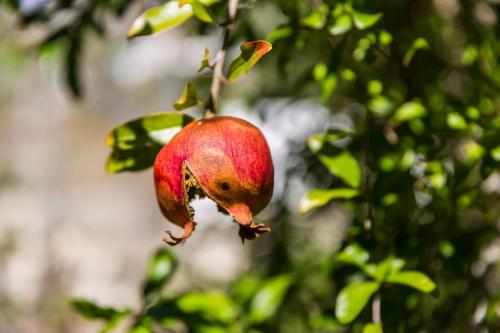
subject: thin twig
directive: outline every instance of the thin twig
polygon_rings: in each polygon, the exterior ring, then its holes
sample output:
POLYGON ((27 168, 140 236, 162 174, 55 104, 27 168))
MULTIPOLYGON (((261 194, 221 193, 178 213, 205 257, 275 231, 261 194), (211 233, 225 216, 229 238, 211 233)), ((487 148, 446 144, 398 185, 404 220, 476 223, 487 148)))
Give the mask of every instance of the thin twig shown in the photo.
POLYGON ((374 298, 372 302, 372 322, 376 324, 381 323, 381 299, 379 294, 377 293, 374 298))
POLYGON ((233 27, 234 21, 236 16, 239 0, 229 0, 228 7, 228 22, 224 25, 223 30, 223 35, 222 46, 217 55, 215 59, 212 81, 210 91, 210 97, 206 107, 204 117, 207 118, 213 117, 216 113, 216 111, 221 84, 226 82, 226 78, 224 77, 223 70, 230 32, 233 27))

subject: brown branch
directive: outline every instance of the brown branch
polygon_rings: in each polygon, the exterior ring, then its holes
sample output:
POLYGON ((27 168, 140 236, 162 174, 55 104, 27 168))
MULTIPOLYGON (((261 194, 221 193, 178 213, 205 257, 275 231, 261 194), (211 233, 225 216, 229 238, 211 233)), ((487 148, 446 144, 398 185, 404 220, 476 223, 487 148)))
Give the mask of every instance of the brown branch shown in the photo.
POLYGON ((204 118, 209 118, 215 116, 217 107, 221 84, 227 81, 224 76, 223 71, 230 32, 233 26, 237 11, 239 0, 229 0, 228 7, 228 22, 223 27, 223 35, 222 46, 216 56, 215 60, 209 100, 206 107, 204 118))

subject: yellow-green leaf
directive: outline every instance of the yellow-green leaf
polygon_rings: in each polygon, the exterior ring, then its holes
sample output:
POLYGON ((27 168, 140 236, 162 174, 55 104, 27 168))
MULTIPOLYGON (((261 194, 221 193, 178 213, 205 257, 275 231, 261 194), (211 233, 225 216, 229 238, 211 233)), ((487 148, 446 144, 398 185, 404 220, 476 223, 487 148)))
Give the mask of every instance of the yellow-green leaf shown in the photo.
POLYGON ((179 0, 179 6, 181 7, 187 4, 191 5, 193 12, 194 15, 203 22, 210 23, 214 22, 212 15, 207 7, 199 0, 179 0))
POLYGON ((344 181, 352 187, 359 187, 361 180, 361 170, 357 160, 353 157, 351 153, 347 151, 344 151, 338 155, 334 156, 321 154, 319 157, 320 161, 326 166, 330 173, 338 177, 344 181))
POLYGON ((398 272, 389 275, 386 279, 387 282, 399 284, 408 286, 423 292, 426 293, 430 293, 436 289, 436 284, 426 275, 420 272, 416 271, 404 271, 402 272, 398 272))
POLYGON ((311 189, 302 199, 299 206, 299 210, 301 213, 305 213, 314 208, 322 206, 326 204, 330 201, 334 199, 350 199, 359 195, 359 191, 357 189, 345 188, 337 188, 335 189, 311 189))
POLYGON ((228 77, 229 81, 235 81, 241 74, 246 73, 256 64, 258 60, 272 49, 272 44, 264 40, 256 40, 258 41, 245 42, 240 45, 241 54, 231 62, 229 69, 228 77))
POLYGON ((332 35, 341 35, 349 31, 352 27, 352 21, 351 17, 347 14, 342 14, 334 19, 334 22, 328 28, 329 33, 332 35))
POLYGON ((211 57, 211 53, 206 47, 205 49, 204 56, 200 65, 198 72, 200 72, 205 68, 211 68, 214 66, 210 65, 209 61, 211 57))
POLYGON ((429 49, 429 45, 426 39, 422 38, 416 38, 410 47, 405 54, 403 60, 403 66, 407 67, 408 66, 409 66, 411 61, 418 50, 422 50, 429 49))
POLYGON ((127 34, 128 38, 131 38, 144 35, 148 35, 162 31, 180 25, 193 16, 193 10, 191 5, 180 6, 179 1, 175 0, 167 2, 163 5, 150 8, 134 20, 127 34))
POLYGON ((196 89, 194 85, 192 83, 188 82, 185 86, 184 90, 181 96, 178 100, 174 102, 173 106, 177 111, 183 110, 192 106, 200 104, 201 102, 197 97, 196 89))
POLYGON ((292 276, 283 274, 272 278, 266 281, 262 287, 257 292, 251 302, 247 318, 250 323, 257 324, 265 321, 272 317, 281 304, 285 297, 288 290, 293 282, 292 276))
POLYGON ((361 333, 383 333, 382 326, 380 323, 367 323, 363 328, 363 332, 361 333))
POLYGON ((338 320, 341 324, 347 324, 352 322, 360 313, 368 302, 370 298, 378 289, 380 285, 376 282, 369 281, 367 282, 363 281, 353 283, 343 288, 337 297, 336 302, 335 313, 338 320))
POLYGON ((355 11, 353 11, 353 18, 354 24, 358 29, 363 30, 368 28, 372 26, 378 22, 382 17, 384 13, 363 13, 355 11))
POLYGON ((396 110, 393 116, 393 120, 397 123, 400 123, 418 118, 425 116, 428 110, 419 102, 415 101, 412 101, 405 103, 396 110))

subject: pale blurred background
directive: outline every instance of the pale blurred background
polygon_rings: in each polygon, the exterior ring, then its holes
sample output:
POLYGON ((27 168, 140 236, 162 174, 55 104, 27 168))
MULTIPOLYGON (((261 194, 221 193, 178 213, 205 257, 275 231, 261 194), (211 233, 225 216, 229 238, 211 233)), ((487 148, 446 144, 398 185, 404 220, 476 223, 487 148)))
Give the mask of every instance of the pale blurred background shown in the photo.
MULTIPOLYGON (((171 110, 171 104, 180 95, 184 82, 196 74, 205 47, 217 50, 219 34, 203 37, 189 37, 181 27, 153 37, 128 42, 123 36, 137 8, 123 20, 106 22, 110 29, 105 39, 89 34, 82 59, 82 72, 85 94, 81 101, 76 101, 68 94, 62 75, 62 58, 58 50, 44 50, 40 56, 32 46, 43 32, 34 25, 25 31, 17 29, 14 16, 0 10, 0 333, 35 332, 95 332, 101 324, 83 320, 68 307, 68 300, 73 297, 85 297, 103 305, 139 306, 140 288, 149 256, 161 245, 165 229, 172 228, 175 234, 182 232, 162 217, 155 201, 151 169, 142 172, 108 175, 103 168, 110 149, 103 144, 106 133, 116 125, 148 113, 171 110)), ((251 261, 266 257, 266 241, 261 239, 243 246, 230 219, 218 213, 211 201, 195 201, 199 226, 190 240, 174 249, 181 265, 169 288, 172 293, 198 287, 222 289, 236 277, 249 269, 251 261)), ((294 207, 307 188, 307 180, 297 177, 288 179, 294 190, 283 193, 287 169, 302 163, 292 152, 303 147, 307 135, 323 131, 332 120, 326 108, 311 100, 290 101, 281 99, 259 101, 257 113, 235 97, 223 100, 223 112, 245 118, 262 128, 270 143, 276 168, 276 189, 273 203, 261 214, 260 219, 271 220, 281 200, 294 207), (313 120, 307 114, 315 113, 313 120)), ((346 226, 341 223, 332 225, 330 216, 317 214, 314 230, 297 215, 297 227, 316 233, 315 247, 327 249, 338 246, 346 226)), ((258 82, 248 74, 235 89, 249 89, 258 82)), ((349 126, 349 118, 338 117, 334 121, 349 126)), ((342 210, 335 210, 337 219, 343 216, 342 210)))

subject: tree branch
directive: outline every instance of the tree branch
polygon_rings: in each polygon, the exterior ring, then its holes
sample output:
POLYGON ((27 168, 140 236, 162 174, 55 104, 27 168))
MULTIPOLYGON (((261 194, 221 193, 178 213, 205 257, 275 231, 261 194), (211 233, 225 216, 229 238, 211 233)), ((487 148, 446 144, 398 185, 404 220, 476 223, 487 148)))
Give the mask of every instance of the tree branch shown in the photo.
POLYGON ((372 302, 372 322, 376 324, 381 323, 381 301, 380 294, 377 293, 374 298, 372 302))
POLYGON ((233 26, 237 11, 239 0, 229 0, 228 7, 228 21, 223 27, 223 35, 222 46, 215 59, 212 81, 210 91, 210 96, 205 110, 204 118, 209 118, 215 116, 221 84, 226 82, 226 78, 224 77, 223 70, 230 32, 233 26))

